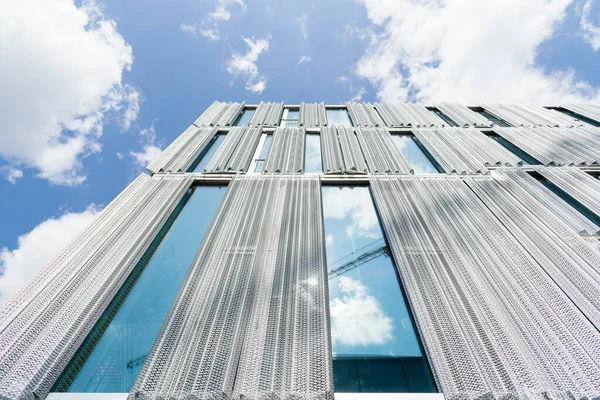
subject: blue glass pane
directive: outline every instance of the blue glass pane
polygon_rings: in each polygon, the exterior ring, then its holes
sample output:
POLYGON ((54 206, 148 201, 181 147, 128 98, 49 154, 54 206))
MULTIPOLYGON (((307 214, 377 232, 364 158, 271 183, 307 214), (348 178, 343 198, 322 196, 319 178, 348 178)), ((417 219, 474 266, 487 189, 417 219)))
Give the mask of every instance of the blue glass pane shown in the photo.
POLYGON ((326 112, 327 118, 327 122, 328 126, 341 126, 352 127, 353 125, 346 109, 327 109, 326 112))
POLYGON ((320 144, 320 135, 316 134, 307 134, 306 137, 305 164, 305 173, 321 173, 322 171, 321 149, 320 144))
POLYGON ((205 167, 210 159, 213 155, 225 137, 225 135, 216 135, 209 143, 198 157, 199 159, 198 164, 194 167, 192 164, 193 172, 203 172, 205 167))
POLYGON ((264 161, 260 160, 262 161, 257 161, 256 166, 254 172, 257 173, 261 173, 263 171, 264 165, 264 161))
POLYGON ((392 135, 396 146, 403 154, 412 167, 415 173, 438 173, 435 167, 428 158, 418 146, 410 135, 392 135))
POLYGON ((196 188, 144 268, 141 262, 131 274, 138 279, 125 284, 79 350, 55 386, 54 391, 85 392, 129 392, 137 376, 196 253, 206 230, 210 223, 226 188, 201 186, 196 188), (141 265, 141 275, 138 270, 141 265))
POLYGON ((255 110, 246 109, 242 113, 238 118, 234 125, 237 126, 247 126, 255 111, 255 110))
POLYGON ((293 120, 294 119, 298 120, 299 118, 299 111, 293 111, 289 110, 287 116, 286 120, 287 119, 293 120))
POLYGON ((436 390, 427 365, 422 353, 409 312, 400 287, 396 272, 373 205, 368 187, 344 187, 326 186, 322 188, 329 284, 330 310, 335 392, 431 392, 436 390))
POLYGON ((285 127, 297 127, 299 126, 299 122, 296 118, 296 120, 286 120, 285 123, 285 127))
POLYGON ((263 160, 265 160, 267 156, 273 139, 273 135, 269 134, 265 136, 265 140, 262 147, 259 158, 263 160))

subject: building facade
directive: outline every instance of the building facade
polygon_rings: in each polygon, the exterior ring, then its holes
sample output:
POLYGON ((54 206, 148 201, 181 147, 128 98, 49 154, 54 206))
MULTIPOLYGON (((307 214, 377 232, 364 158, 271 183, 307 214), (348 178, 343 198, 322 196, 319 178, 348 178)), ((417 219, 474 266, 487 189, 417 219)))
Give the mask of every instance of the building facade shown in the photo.
POLYGON ((600 395, 600 104, 527 105, 483 104, 473 106, 445 103, 433 105, 349 103, 344 105, 264 103, 257 105, 215 102, 191 125, 76 238, 0 309, 0 399, 334 399, 427 399, 529 398, 542 399, 591 399, 600 395))

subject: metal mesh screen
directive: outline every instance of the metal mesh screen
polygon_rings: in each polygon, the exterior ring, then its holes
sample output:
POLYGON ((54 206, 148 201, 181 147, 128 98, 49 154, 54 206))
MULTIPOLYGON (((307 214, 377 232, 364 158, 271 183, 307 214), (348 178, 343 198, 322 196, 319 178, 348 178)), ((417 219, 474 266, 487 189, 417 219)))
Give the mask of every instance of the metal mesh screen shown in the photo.
POLYGON ((250 127, 233 127, 228 132, 225 138, 205 167, 204 172, 209 173, 217 173, 246 172, 259 141, 262 132, 262 128, 250 127))
POLYGON ((385 126, 385 124, 371 103, 346 103, 347 109, 350 115, 353 122, 354 126, 361 127, 372 127, 385 126))
POLYGON ((482 107, 516 127, 532 127, 536 126, 557 127, 570 127, 582 125, 581 122, 563 114, 548 110, 540 106, 528 105, 485 103, 482 107))
POLYGON ((356 128, 356 134, 367 164, 368 169, 371 174, 411 174, 412 168, 400 150, 396 147, 390 134, 385 128, 356 128))
POLYGON ((131 398, 153 399, 274 398, 314 398, 333 399, 333 389, 327 300, 324 229, 321 214, 320 184, 317 177, 237 176, 232 182, 175 301, 131 393, 131 398))
POLYGON ((273 141, 266 159, 263 173, 276 173, 289 174, 302 173, 304 166, 305 138, 306 135, 305 128, 276 128, 273 135, 273 141))
POLYGON ((266 102, 261 102, 257 108, 255 112, 250 121, 249 125, 254 126, 271 126, 269 127, 279 126, 283 112, 284 108, 284 103, 266 102))
POLYGON ((551 182, 600 217, 600 181, 596 179, 584 172, 576 168, 569 167, 555 168, 541 168, 539 167, 535 169, 543 176, 551 182))
POLYGON ((364 174, 368 171, 366 162, 356 135, 354 129, 340 126, 333 127, 325 127, 321 129, 321 144, 324 173, 359 173, 364 174))
POLYGON ((474 127, 491 127, 491 122, 480 114, 474 112, 464 105, 456 103, 439 103, 434 106, 439 109, 460 126, 467 127, 471 126, 474 127))
POLYGON ((597 288, 599 280, 597 274, 592 278, 588 276, 599 255, 571 230, 558 221, 554 227, 565 227, 559 234, 566 236, 562 240, 553 233, 520 218, 517 214, 526 212, 524 207, 512 200, 513 225, 506 225, 497 218, 503 214, 504 198, 509 195, 491 178, 467 178, 477 195, 460 178, 411 178, 371 177, 370 181, 375 201, 402 281, 405 288, 437 380, 446 398, 457 399, 509 397, 514 398, 557 398, 597 396, 600 392, 600 332, 581 311, 579 300, 585 295, 581 291, 576 306, 572 297, 582 286, 565 291, 564 281, 554 280, 561 273, 575 275, 597 288), (513 235, 514 225, 530 226, 529 239, 513 235), (584 260, 572 250, 576 247, 587 253, 584 260), (547 257, 541 265, 538 253, 546 250, 547 257), (561 250, 551 250, 557 240, 561 241, 561 250))
POLYGON ((233 124, 244 108, 245 102, 240 103, 232 102, 227 103, 223 102, 215 101, 193 124, 199 127, 206 126, 229 126, 233 124))
POLYGON ((327 125, 327 121, 325 105, 324 103, 307 103, 301 102, 299 110, 299 125, 306 127, 319 127, 327 125))
POLYGON ((378 103, 373 106, 380 114, 387 127, 437 127, 446 126, 446 122, 427 109, 425 106, 418 104, 405 103, 405 104, 378 103))
POLYGON ((218 131, 218 128, 199 128, 194 125, 192 125, 181 134, 174 142, 163 151, 159 157, 150 164, 147 168, 151 173, 164 172, 186 172, 187 170, 218 131))
POLYGON ((600 104, 588 103, 569 103, 564 106, 570 110, 586 117, 594 120, 600 122, 600 104))
POLYGON ((0 307, 0 398, 12 399, 21 398, 44 398, 55 381, 149 245, 189 186, 191 181, 188 177, 181 176, 157 177, 153 178, 142 175, 105 208, 95 221, 80 234, 14 296, 0 307))

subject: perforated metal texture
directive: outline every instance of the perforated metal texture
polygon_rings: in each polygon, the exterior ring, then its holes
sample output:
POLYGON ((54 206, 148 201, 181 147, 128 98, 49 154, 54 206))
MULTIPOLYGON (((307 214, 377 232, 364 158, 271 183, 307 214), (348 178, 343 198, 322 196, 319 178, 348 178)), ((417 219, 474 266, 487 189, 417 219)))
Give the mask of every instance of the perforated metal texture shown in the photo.
POLYGON ((433 129, 412 129, 414 134, 447 173, 471 174, 480 173, 488 173, 486 166, 493 165, 519 165, 523 162, 515 155, 501 145, 474 128, 437 128, 433 129))
POLYGON ((600 181, 596 179, 584 172, 576 168, 569 167, 553 168, 541 168, 539 167, 535 169, 545 178, 600 217, 600 181))
POLYGON ((306 127, 321 127, 327 125, 327 119, 325 105, 324 103, 307 103, 301 102, 299 110, 299 125, 306 127))
POLYGON ((272 127, 279 126, 283 112, 284 108, 284 103, 268 102, 261 102, 257 108, 251 119, 249 123, 250 126, 267 126, 272 127))
POLYGON ((276 128, 273 134, 273 142, 266 158, 263 173, 270 173, 294 174, 303 172, 304 164, 305 140, 306 133, 305 128, 276 128))
MULTIPOLYGON (((521 241, 499 221, 486 204, 492 204, 494 212, 502 212, 495 196, 510 196, 490 177, 465 179, 477 190, 477 196, 460 178, 370 177, 372 192, 395 260, 436 378, 446 399, 494 398, 579 398, 584 395, 598 396, 600 391, 600 334, 570 298, 577 289, 567 295, 553 278, 561 273, 578 275, 583 278, 589 271, 580 270, 581 260, 559 258, 556 249, 547 253, 549 261, 542 266, 529 254, 532 248, 542 250, 542 242, 551 247, 554 239, 536 224, 530 224, 537 241, 521 241), (485 204, 479 198, 486 193, 485 204)), ((585 249, 590 259, 599 255, 568 227, 563 225, 566 237, 561 241, 575 258, 574 247, 585 249)), ((525 211, 518 203, 510 202, 517 210, 525 211)))
POLYGON ((170 145, 147 167, 147 170, 153 173, 162 172, 186 172, 191 165, 196 159, 218 131, 218 128, 199 128, 192 124, 170 145))
POLYGON ((498 117, 506 121, 510 124, 516 127, 533 127, 537 126, 552 127, 571 127, 584 125, 581 121, 561 113, 546 109, 540 106, 532 105, 486 103, 481 106, 498 117))
POLYGON ((262 132, 262 128, 258 127, 231 127, 225 138, 205 167, 204 172, 209 173, 233 173, 246 172, 260 139, 262 132))
MULTIPOLYGON (((507 190, 514 197, 514 201, 522 202, 530 199, 534 199, 543 204, 554 215, 558 217, 576 232, 583 234, 594 235, 600 233, 600 228, 557 196, 525 171, 512 168, 500 168, 492 172, 492 174, 497 182, 507 190)), ((597 196, 600 197, 600 192, 597 196)))
POLYGON ((168 399, 279 398, 333 399, 333 389, 328 316, 323 222, 321 216, 320 184, 317 177, 238 176, 231 183, 159 334, 130 395, 132 399, 168 399))
POLYGON ((235 121, 244 108, 245 102, 239 103, 231 102, 227 103, 223 102, 215 101, 193 124, 199 127, 206 126, 231 126, 235 121))
POLYGON ((191 178, 182 175, 152 178, 142 175, 108 205, 96 219, 15 295, 0 307, 0 398, 11 399, 23 399, 44 398, 61 372, 154 238, 191 183, 191 178))
POLYGON ((592 128, 546 128, 542 127, 526 128, 493 128, 493 131, 533 157, 544 165, 600 165, 600 130, 592 128))
POLYGON ((371 103, 352 103, 348 102, 350 103, 346 103, 347 109, 355 127, 374 127, 385 126, 385 124, 371 103))
POLYGON ((438 117, 424 106, 419 104, 413 104, 409 103, 403 104, 377 103, 374 106, 385 123, 389 127, 441 127, 447 125, 445 121, 438 117))
POLYGON ((440 103, 434 105, 436 107, 459 125, 465 127, 491 127, 491 122, 480 114, 474 112, 464 105, 456 103, 440 103))
POLYGON ((389 132, 384 128, 356 128, 356 135, 366 161, 369 173, 374 174, 408 174, 412 173, 412 168, 404 156, 395 145, 389 132))
POLYGON ((353 128, 338 126, 334 127, 327 127, 321 128, 321 144, 323 164, 323 170, 325 174, 338 173, 354 173, 367 174, 368 168, 357 137, 353 128))
POLYGON ((600 122, 600 104, 588 103, 569 103, 564 106, 567 109, 589 118, 594 120, 600 122))

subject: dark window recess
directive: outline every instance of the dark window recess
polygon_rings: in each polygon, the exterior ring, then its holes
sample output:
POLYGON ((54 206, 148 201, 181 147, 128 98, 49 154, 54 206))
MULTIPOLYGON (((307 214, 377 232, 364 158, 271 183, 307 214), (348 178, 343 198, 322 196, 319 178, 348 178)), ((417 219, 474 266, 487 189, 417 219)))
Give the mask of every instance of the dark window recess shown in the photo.
POLYGON ((487 136, 493 139, 522 160, 523 164, 532 165, 542 165, 542 163, 503 137, 494 132, 483 132, 487 136))
POLYGON ((576 119, 593 126, 596 127, 600 127, 600 122, 597 121, 580 114, 567 109, 562 107, 546 107, 547 109, 556 111, 569 116, 576 119))
POLYGON ((437 108, 435 107, 426 107, 427 109, 435 114, 440 118, 446 122, 449 126, 454 127, 458 127, 459 125, 447 115, 437 108))
POLYGON ((204 148, 194 162, 190 167, 187 172, 203 172, 208 162, 212 156, 216 151, 222 141, 224 140, 225 136, 224 134, 218 134, 214 136, 204 148))
POLYGON ((543 185, 568 204, 577 211, 595 224, 600 227, 600 216, 597 215, 581 203, 571 196, 537 172, 533 172, 531 175, 543 185))
POLYGON ((253 109, 244 109, 237 119, 236 120, 233 126, 248 126, 251 119, 254 114, 255 110, 253 109))
POLYGON ((483 116, 487 119, 494 123, 496 125, 500 127, 511 127, 513 126, 504 120, 492 114, 481 107, 469 107, 472 111, 477 113, 483 116))

